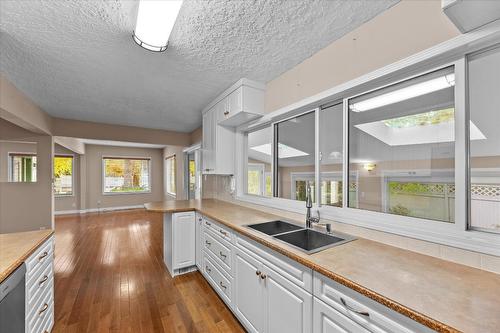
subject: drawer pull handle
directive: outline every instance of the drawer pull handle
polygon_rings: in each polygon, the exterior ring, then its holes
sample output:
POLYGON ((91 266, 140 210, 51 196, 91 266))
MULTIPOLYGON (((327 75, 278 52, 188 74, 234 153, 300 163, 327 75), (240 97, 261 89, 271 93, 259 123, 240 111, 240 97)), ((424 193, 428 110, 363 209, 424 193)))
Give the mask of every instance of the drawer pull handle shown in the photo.
POLYGON ((201 222, 202 220, 202 218, 197 219, 201 222))
POLYGON ((38 257, 39 262, 40 261, 45 258, 48 254, 48 253, 46 250, 43 254, 38 257))
POLYGON ((343 306, 348 310, 357 314, 364 316, 369 317, 369 313, 364 311, 360 311, 353 308, 347 304, 345 300, 341 297, 340 299, 343 306))
POLYGON ((48 280, 48 276, 46 275, 39 281, 39 285, 41 285, 47 281, 48 280))
POLYGON ((227 255, 224 254, 220 251, 219 253, 222 258, 225 259, 227 258, 227 255))
POLYGON ((211 269, 207 266, 206 267, 206 271, 209 273, 211 273, 211 269))
POLYGON ((206 245, 210 246, 211 244, 212 243, 206 240, 205 243, 206 245))
POLYGON ((256 273, 257 276, 260 276, 261 275, 261 271, 257 270, 256 273))
MULTIPOLYGON (((209 222, 207 221, 206 221, 205 223, 209 226, 213 225, 209 222)), ((208 169, 207 168, 207 170, 208 170, 208 169)))
POLYGON ((228 236, 227 232, 223 231, 224 230, 219 230, 222 235, 227 236, 228 236))
POLYGON ((265 274, 261 274, 260 276, 262 280, 266 279, 267 277, 267 275, 265 274))
POLYGON ((219 282, 221 283, 219 283, 221 287, 225 289, 226 291, 227 287, 223 285, 222 281, 219 282))
POLYGON ((37 313, 40 315, 42 315, 48 308, 49 307, 47 303, 45 303, 41 310, 37 313))

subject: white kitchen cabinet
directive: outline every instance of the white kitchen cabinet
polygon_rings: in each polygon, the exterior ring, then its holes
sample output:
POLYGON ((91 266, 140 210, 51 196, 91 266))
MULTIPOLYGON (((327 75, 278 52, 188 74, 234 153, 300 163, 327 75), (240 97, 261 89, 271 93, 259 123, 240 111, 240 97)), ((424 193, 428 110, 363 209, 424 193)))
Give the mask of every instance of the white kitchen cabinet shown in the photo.
POLYGON ((313 312, 313 333, 369 333, 366 329, 356 323, 351 319, 342 314, 333 308, 327 305, 320 300, 314 297, 313 312))
POLYGON ((215 120, 216 112, 212 109, 203 114, 202 121, 202 174, 215 174, 215 136, 216 132, 215 127, 216 125, 215 120))
POLYGON ((288 280, 280 274, 265 264, 263 259, 253 256, 238 248, 235 252, 235 291, 234 308, 237 315, 249 331, 270 333, 274 332, 307 333, 311 331, 312 323, 312 295, 302 288, 288 280))
POLYGON ((203 134, 202 151, 203 155, 202 164, 202 174, 216 174, 229 175, 234 173, 234 165, 235 133, 234 129, 225 127, 217 124, 224 116, 224 101, 221 101, 203 115, 203 125, 202 130, 203 134))
POLYGON ((54 237, 52 236, 39 247, 26 261, 25 307, 26 311, 26 317, 25 332, 31 333, 44 332, 50 332, 54 323, 54 273, 53 269, 54 249, 54 237))
POLYGON ((202 165, 202 174, 209 174, 230 175, 234 173, 235 141, 235 126, 259 117, 264 113, 264 85, 260 83, 252 81, 246 79, 242 79, 225 91, 204 109, 202 120, 202 150, 203 154, 202 165))
POLYGON ((196 264, 197 268, 201 271, 202 266, 203 262, 203 246, 202 242, 203 224, 203 218, 201 214, 196 213, 196 224, 195 228, 196 242, 195 246, 196 254, 196 264))
POLYGON ((248 80, 244 80, 241 86, 235 89, 226 97, 224 115, 223 120, 219 121, 218 124, 228 127, 235 127, 258 118, 262 116, 264 112, 264 86, 255 82, 249 82, 248 80))
POLYGON ((195 212, 181 212, 183 213, 164 214, 164 261, 172 277, 182 273, 196 269, 196 229, 195 212))
POLYGON ((264 319, 265 314, 263 306, 264 291, 262 287, 263 283, 259 273, 262 273, 262 264, 256 259, 242 251, 237 249, 235 252, 235 280, 234 309, 238 317, 245 327, 251 332, 263 332, 264 319))
POLYGON ((270 333, 276 332, 299 333, 307 333, 311 331, 312 323, 312 302, 313 296, 303 289, 299 287, 265 265, 264 264, 263 275, 264 301, 265 323, 263 332, 270 333))

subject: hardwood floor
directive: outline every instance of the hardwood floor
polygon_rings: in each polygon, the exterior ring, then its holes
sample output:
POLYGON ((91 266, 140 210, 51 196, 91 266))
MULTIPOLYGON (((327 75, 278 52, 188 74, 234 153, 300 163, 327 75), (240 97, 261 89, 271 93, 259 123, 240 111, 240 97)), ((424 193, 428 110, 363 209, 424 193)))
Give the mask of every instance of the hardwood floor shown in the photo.
POLYGON ((137 211, 103 213, 84 216, 56 217, 55 284, 55 325, 52 332, 244 332, 243 328, 198 271, 172 279, 162 262, 162 215, 136 210, 137 211))

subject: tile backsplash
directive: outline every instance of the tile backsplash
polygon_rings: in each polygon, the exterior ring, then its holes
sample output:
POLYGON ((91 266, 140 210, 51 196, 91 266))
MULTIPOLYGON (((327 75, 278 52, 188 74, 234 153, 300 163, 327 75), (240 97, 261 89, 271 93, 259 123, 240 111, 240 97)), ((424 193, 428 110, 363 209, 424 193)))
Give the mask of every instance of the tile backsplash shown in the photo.
MULTIPOLYGON (((332 228, 335 230, 382 243, 438 258, 495 273, 500 275, 500 257, 480 253, 461 249, 425 241, 379 231, 342 223, 332 221, 332 228)), ((210 198, 232 202, 240 205, 275 214, 288 218, 297 220, 301 220, 305 219, 305 215, 269 207, 262 206, 236 200, 233 194, 231 194, 231 176, 207 175, 203 177, 203 198, 210 198)))

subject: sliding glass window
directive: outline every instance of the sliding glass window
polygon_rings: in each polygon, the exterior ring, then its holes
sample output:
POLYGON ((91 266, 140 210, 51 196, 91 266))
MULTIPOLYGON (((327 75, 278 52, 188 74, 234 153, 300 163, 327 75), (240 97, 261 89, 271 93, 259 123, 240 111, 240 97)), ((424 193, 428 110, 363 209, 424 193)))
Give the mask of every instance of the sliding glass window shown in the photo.
POLYGON ((444 69, 427 74, 356 97, 348 100, 349 130, 348 158, 349 164, 349 177, 356 180, 348 187, 356 190, 356 199, 349 197, 348 207, 433 220, 454 224, 455 179, 455 114, 454 67, 449 67, 444 69))
POLYGON ((274 169, 275 176, 274 185, 274 196, 287 199, 305 201, 307 193, 307 186, 311 187, 311 191, 313 198, 313 202, 316 202, 315 177, 315 112, 313 111, 278 123, 274 125, 274 151, 276 151, 274 169))
POLYGON ((485 231, 500 232, 500 104, 500 47, 470 56, 468 64, 469 72, 469 100, 470 120, 469 124, 470 138, 470 205, 470 217, 469 224, 471 228, 485 231))
MULTIPOLYGON (((321 205, 325 205, 342 207, 343 203, 343 166, 343 103, 339 102, 321 109, 319 115, 319 148, 320 170, 320 191, 321 205)), ((355 200, 355 195, 352 199, 355 200)))

